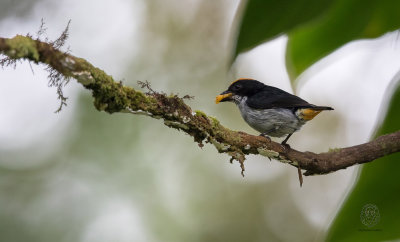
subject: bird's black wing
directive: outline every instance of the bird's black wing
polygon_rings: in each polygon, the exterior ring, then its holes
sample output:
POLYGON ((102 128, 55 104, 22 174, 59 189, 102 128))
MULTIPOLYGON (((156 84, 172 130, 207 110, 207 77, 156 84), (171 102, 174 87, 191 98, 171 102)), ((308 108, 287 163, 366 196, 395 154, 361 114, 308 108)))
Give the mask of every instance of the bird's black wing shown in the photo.
POLYGON ((285 108, 311 108, 316 106, 309 103, 301 98, 277 88, 269 86, 265 86, 261 91, 249 97, 246 102, 249 107, 257 109, 285 108))

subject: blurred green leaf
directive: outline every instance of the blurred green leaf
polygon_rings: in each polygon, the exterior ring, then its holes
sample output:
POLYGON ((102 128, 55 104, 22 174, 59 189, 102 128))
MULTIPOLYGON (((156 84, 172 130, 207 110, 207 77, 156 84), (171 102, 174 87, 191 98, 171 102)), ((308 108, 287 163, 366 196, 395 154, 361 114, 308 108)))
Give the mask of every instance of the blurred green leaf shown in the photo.
MULTIPOLYGON (((363 165, 358 181, 333 222, 327 237, 327 241, 378 241, 400 239, 400 195, 400 185, 399 180, 400 162, 400 152, 384 157, 370 163, 363 165), (378 207, 380 215, 380 220, 376 225, 370 228, 362 224, 360 217, 362 208, 367 204, 373 204, 378 207)), ((400 117, 399 113, 400 99, 400 85, 397 86, 387 110, 386 116, 384 121, 378 130, 376 136, 391 133, 400 129, 400 117)), ((388 89, 389 96, 393 91, 393 87, 388 89)))
POLYGON ((387 32, 397 30, 400 26, 400 1, 392 0, 327 0, 323 1, 313 0, 248 0, 244 10, 242 20, 239 28, 236 45, 234 52, 234 58, 240 53, 248 50, 272 38, 284 33, 289 35, 286 55, 287 65, 290 77, 293 80, 306 69, 317 61, 341 46, 355 39, 370 38, 377 37, 387 32))
POLYGON ((240 53, 256 46, 278 35, 288 31, 314 18, 320 18, 322 14, 326 11, 334 0, 268 0, 248 0, 243 15, 239 29, 234 57, 235 57, 240 53))
POLYGON ((394 31, 400 27, 400 1, 392 0, 383 0, 379 1, 373 0, 337 0, 328 13, 318 20, 302 26, 289 33, 289 39, 287 47, 287 66, 292 80, 294 79, 311 65, 337 48, 351 41, 356 39, 377 37, 389 31, 394 31))

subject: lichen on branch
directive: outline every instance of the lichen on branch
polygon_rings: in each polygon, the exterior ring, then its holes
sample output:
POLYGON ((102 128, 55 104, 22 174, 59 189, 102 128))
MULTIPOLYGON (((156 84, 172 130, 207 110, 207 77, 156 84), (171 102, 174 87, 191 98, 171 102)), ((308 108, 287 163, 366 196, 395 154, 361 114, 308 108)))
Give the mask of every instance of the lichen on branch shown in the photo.
POLYGON ((162 120, 166 126, 179 130, 193 137, 201 148, 205 142, 212 144, 219 153, 225 153, 231 156, 231 160, 239 160, 243 175, 245 156, 249 154, 261 155, 306 170, 305 175, 325 174, 357 164, 369 162, 386 155, 400 151, 400 131, 380 137, 368 143, 351 147, 338 149, 328 152, 317 154, 310 152, 302 152, 283 146, 264 137, 251 135, 240 131, 233 131, 225 127, 215 118, 207 115, 200 111, 194 111, 183 101, 191 96, 180 97, 154 91, 146 81, 140 84, 149 90, 144 93, 116 81, 102 70, 95 67, 84 59, 76 57, 60 50, 58 45, 28 36, 17 35, 13 38, 0 38, 0 53, 7 57, 0 62, 3 67, 12 64, 19 60, 26 60, 47 65, 51 72, 68 80, 72 78, 77 80, 86 89, 90 90, 94 99, 94 106, 100 111, 111 113, 119 112, 144 115, 162 120))

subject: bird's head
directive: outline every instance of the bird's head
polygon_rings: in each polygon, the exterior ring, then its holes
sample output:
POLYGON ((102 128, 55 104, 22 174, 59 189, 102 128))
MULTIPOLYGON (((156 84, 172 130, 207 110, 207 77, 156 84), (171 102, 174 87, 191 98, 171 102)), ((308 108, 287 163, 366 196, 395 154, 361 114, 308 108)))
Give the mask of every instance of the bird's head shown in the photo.
POLYGON ((257 80, 249 79, 245 78, 247 79, 239 79, 233 82, 226 91, 222 92, 221 94, 216 97, 216 103, 230 101, 236 101, 240 100, 244 97, 248 97, 253 95, 260 91, 265 85, 257 80))

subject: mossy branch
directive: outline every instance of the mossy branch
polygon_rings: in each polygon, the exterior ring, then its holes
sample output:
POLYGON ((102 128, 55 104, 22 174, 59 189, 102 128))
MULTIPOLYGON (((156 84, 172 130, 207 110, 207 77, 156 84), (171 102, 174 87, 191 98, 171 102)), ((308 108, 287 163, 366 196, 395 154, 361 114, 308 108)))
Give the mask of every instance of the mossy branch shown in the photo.
POLYGON ((202 146, 204 142, 213 144, 220 153, 226 153, 232 157, 230 161, 235 160, 240 162, 243 173, 245 156, 249 154, 257 154, 286 163, 305 170, 305 175, 325 174, 357 164, 369 162, 386 155, 400 151, 400 131, 382 136, 371 142, 352 147, 337 149, 333 151, 317 154, 310 152, 302 152, 284 147, 277 143, 260 136, 255 136, 242 132, 233 131, 221 125, 219 121, 199 111, 194 111, 185 103, 183 99, 175 95, 166 96, 166 94, 153 91, 146 93, 141 92, 117 82, 103 71, 95 67, 85 60, 61 51, 52 43, 33 39, 29 36, 18 35, 13 38, 0 38, 0 53, 7 56, 7 61, 0 62, 4 66, 15 60, 21 60, 25 59, 33 62, 46 64, 51 70, 67 79, 74 78, 87 89, 91 90, 94 100, 95 107, 100 111, 104 111, 109 113, 120 112, 146 115, 150 117, 163 120, 166 126, 182 131, 193 137, 195 142, 202 146))

